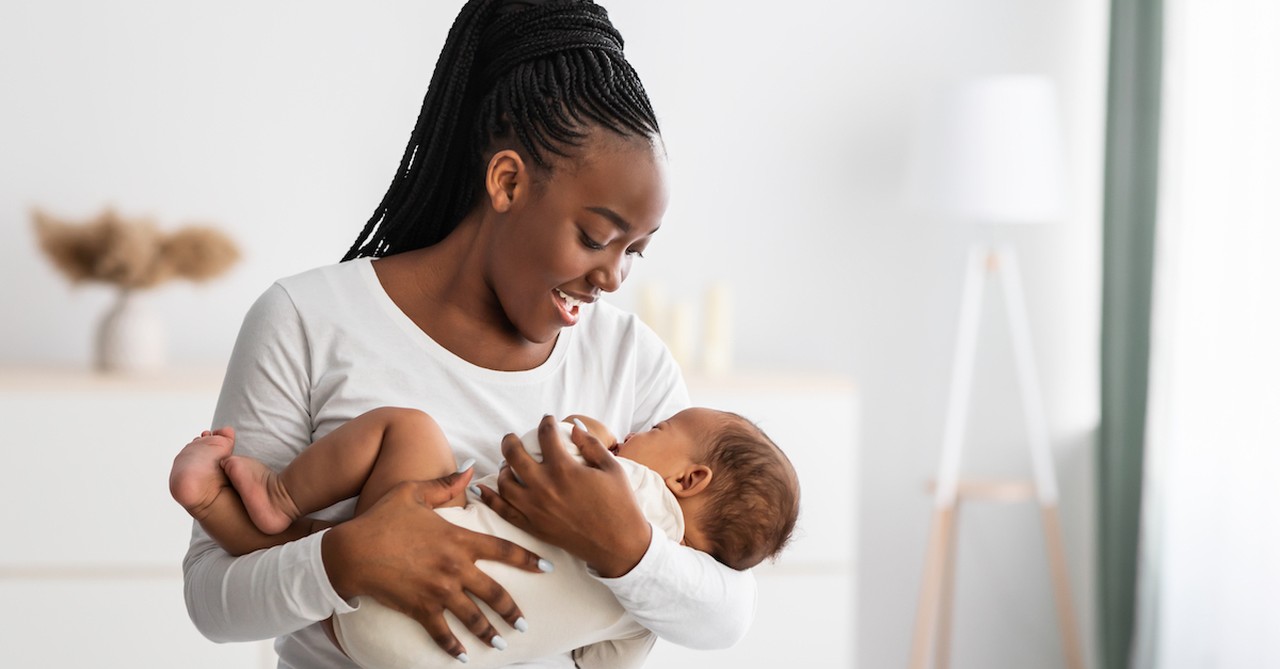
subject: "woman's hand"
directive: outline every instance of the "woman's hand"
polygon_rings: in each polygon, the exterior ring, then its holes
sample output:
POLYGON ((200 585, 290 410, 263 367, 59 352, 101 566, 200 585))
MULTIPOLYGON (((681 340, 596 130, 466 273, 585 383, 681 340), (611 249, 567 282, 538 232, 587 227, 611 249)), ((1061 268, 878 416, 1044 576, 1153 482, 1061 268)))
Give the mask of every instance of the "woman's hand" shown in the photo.
POLYGON ((441 648, 456 657, 466 649, 449 628, 443 613, 450 610, 475 636, 491 646, 498 633, 467 593, 485 602, 515 629, 524 627, 520 609, 504 589, 475 566, 477 560, 492 560, 533 572, 541 572, 539 556, 508 541, 466 530, 444 520, 432 509, 459 494, 471 479, 471 470, 436 480, 407 482, 398 485, 365 513, 330 530, 322 539, 322 557, 332 585, 345 600, 363 594, 418 621, 441 648))
POLYGON ((579 464, 568 454, 561 442, 554 417, 546 416, 539 425, 538 436, 543 454, 542 464, 534 461, 514 434, 503 438, 502 451, 507 463, 499 475, 497 492, 481 486, 483 501, 511 523, 537 537, 562 548, 584 561, 604 578, 626 575, 641 559, 649 547, 651 528, 639 508, 624 470, 598 439, 578 426, 572 431, 572 439, 581 452, 586 464, 579 464))

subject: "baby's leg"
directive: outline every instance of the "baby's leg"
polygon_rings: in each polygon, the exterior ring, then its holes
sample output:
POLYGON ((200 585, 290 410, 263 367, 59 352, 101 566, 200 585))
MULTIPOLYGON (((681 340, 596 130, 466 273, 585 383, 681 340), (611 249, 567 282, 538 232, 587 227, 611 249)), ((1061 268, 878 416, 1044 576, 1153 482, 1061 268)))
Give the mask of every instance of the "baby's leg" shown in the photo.
MULTIPOLYGON (((369 508, 399 483, 406 481, 426 481, 444 477, 457 471, 457 462, 443 431, 428 414, 413 409, 383 408, 379 417, 384 429, 380 452, 376 461, 359 492, 355 515, 359 515, 369 508)), ((460 494, 440 507, 465 506, 465 494, 460 494)))
POLYGON ((229 484, 221 468, 221 462, 231 454, 234 443, 234 432, 219 430, 215 432, 206 431, 183 448, 175 458, 171 469, 170 482, 171 495, 197 520, 201 520, 209 515, 219 497, 229 484))
POLYGON ((183 448, 175 458, 170 477, 170 493, 201 525, 210 536, 232 555, 242 555, 259 549, 281 544, 300 538, 320 529, 316 523, 296 523, 283 532, 275 535, 263 534, 251 521, 239 497, 223 472, 222 465, 231 453, 234 445, 234 431, 227 428, 211 432, 207 431, 183 448))
POLYGON ((454 460, 443 433, 433 419, 421 411, 388 407, 372 410, 342 425, 304 450, 278 475, 263 464, 251 458, 231 456, 222 467, 240 495, 255 525, 265 532, 272 533, 289 527, 296 519, 345 499, 360 495, 356 513, 362 512, 400 481, 433 479, 454 472, 454 460))

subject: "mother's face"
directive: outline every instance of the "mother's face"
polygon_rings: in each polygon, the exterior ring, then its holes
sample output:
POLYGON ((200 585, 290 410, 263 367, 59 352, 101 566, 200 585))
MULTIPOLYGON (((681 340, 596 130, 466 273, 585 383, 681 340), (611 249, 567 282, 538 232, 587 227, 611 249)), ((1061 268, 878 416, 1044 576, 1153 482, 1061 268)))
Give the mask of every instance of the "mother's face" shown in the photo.
POLYGON ((554 170, 537 185, 517 192, 508 209, 498 217, 485 273, 507 319, 525 340, 537 343, 551 342, 562 328, 577 324, 582 310, 589 309, 602 292, 614 292, 626 278, 635 259, 640 256, 661 224, 668 200, 664 158, 659 147, 646 140, 623 139, 598 131, 590 142, 578 149, 575 157, 558 160, 554 170))

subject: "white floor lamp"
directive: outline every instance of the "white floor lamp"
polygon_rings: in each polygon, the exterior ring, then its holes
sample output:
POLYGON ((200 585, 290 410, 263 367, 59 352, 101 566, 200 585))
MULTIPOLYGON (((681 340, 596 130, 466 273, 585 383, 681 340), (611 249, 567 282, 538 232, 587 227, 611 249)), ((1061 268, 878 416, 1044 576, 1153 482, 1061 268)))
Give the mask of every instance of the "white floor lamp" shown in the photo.
MULTIPOLYGON (((948 666, 956 559, 956 526, 959 503, 967 499, 1014 501, 1035 497, 1041 508, 1062 641, 1068 668, 1082 669, 1083 662, 1071 597, 1058 511, 1058 493, 1017 256, 1013 245, 997 242, 973 242, 969 249, 940 461, 934 493, 934 510, 910 661, 910 669, 924 669, 933 650, 934 667, 944 669, 948 666), (1027 431, 1027 442, 1033 473, 1031 481, 980 482, 961 479, 961 458, 974 371, 983 291, 987 278, 1000 279, 1027 431)), ((959 218, 990 224, 988 232, 998 239, 998 224, 1047 222, 1063 218, 1064 202, 1062 139, 1053 84, 1044 76, 1008 76, 978 79, 953 89, 937 104, 931 105, 922 121, 913 166, 914 200, 959 218)))

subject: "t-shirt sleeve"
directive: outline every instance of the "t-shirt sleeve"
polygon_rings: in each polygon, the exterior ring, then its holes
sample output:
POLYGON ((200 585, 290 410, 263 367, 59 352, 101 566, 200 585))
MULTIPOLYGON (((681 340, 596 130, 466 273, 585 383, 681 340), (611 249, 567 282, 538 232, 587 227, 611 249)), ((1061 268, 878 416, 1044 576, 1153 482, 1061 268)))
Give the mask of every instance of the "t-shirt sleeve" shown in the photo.
MULTIPOLYGON (((234 558, 212 541, 196 523, 184 565, 185 598, 191 620, 203 635, 218 642, 258 640, 288 634, 335 614, 353 609, 335 592, 324 569, 320 551, 323 532, 295 542, 234 558)), ((230 360, 213 421, 215 427, 232 426, 236 431, 236 452, 251 455, 279 469, 310 443, 308 348, 302 320, 289 295, 280 284, 275 284, 254 303, 244 320, 230 360)))
POLYGON ((658 526, 653 526, 650 546, 643 558, 629 573, 617 578, 597 578, 610 589, 626 611, 641 624, 666 640, 689 648, 707 650, 727 648, 737 643, 747 633, 755 613, 757 586, 751 571, 736 571, 720 563, 709 555, 681 545, 667 538, 658 526))

